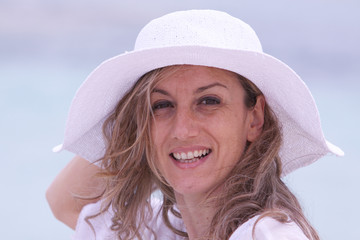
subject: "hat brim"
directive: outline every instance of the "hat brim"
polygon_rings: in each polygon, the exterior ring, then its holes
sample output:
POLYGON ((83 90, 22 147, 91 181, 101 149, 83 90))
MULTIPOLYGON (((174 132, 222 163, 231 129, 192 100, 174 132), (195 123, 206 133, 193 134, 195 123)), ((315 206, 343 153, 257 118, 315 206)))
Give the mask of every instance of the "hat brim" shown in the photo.
POLYGON ((91 161, 95 161, 104 155, 105 145, 102 135, 102 125, 118 102, 141 76, 154 69, 172 65, 187 64, 214 67, 231 71, 244 76, 253 82, 264 94, 267 102, 274 112, 282 125, 283 137, 283 144, 280 151, 280 156, 283 163, 283 176, 296 169, 310 164, 327 153, 333 153, 340 156, 344 153, 337 147, 332 144, 327 144, 322 131, 318 111, 312 96, 306 85, 292 69, 278 59, 264 53, 249 51, 197 46, 177 46, 140 50, 122 54, 104 62, 92 72, 78 90, 72 102, 66 126, 64 142, 57 150, 66 149, 91 161))

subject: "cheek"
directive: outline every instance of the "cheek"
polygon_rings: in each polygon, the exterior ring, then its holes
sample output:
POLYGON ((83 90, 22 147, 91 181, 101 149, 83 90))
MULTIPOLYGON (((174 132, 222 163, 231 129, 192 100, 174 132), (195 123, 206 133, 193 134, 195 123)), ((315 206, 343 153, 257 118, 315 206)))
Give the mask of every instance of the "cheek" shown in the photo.
POLYGON ((161 127, 159 127, 158 123, 155 123, 154 120, 151 124, 151 130, 150 128, 151 135, 151 139, 153 146, 154 144, 154 149, 157 151, 158 146, 161 138, 162 130, 161 132, 161 127))
POLYGON ((223 150, 223 154, 224 154, 232 159, 229 161, 236 161, 240 158, 244 151, 247 139, 247 134, 248 130, 246 126, 246 116, 239 114, 235 114, 231 116, 227 116, 223 121, 218 120, 217 129, 217 138, 219 139, 219 143, 223 150))
POLYGON ((161 150, 164 144, 164 142, 166 142, 164 137, 167 135, 164 130, 164 128, 161 128, 158 123, 155 127, 155 125, 153 122, 151 125, 151 139, 153 146, 154 156, 155 158, 154 163, 157 168, 161 170, 162 168, 161 166, 162 160, 164 157, 161 150))

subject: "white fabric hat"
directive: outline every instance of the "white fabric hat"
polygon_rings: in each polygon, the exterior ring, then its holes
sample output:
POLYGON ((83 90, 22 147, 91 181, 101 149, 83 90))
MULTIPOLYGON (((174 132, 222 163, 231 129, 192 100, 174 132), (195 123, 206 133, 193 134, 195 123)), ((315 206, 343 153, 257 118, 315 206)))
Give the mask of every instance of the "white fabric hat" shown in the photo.
POLYGON ((191 10, 171 13, 152 21, 143 28, 137 38, 134 50, 114 57, 104 62, 93 71, 79 89, 73 100, 68 117, 63 144, 53 150, 58 151, 66 149, 91 161, 96 160, 103 156, 105 148, 102 132, 102 124, 123 96, 142 75, 154 69, 170 65, 185 64, 208 66, 220 68, 235 72, 244 76, 256 84, 264 94, 267 102, 276 114, 283 128, 283 145, 280 150, 280 154, 283 164, 283 176, 294 170, 312 163, 327 153, 333 153, 340 156, 344 154, 341 149, 326 141, 322 132, 318 111, 312 96, 305 84, 295 72, 285 64, 273 57, 263 53, 260 41, 252 28, 242 21, 223 12, 211 10, 191 10))

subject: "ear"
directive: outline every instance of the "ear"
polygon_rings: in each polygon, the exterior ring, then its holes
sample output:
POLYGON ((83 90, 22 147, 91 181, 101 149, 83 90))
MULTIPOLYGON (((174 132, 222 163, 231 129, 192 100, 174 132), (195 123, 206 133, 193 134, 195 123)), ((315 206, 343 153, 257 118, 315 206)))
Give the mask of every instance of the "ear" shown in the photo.
POLYGON ((263 95, 257 96, 257 100, 255 105, 253 108, 249 113, 249 127, 247 135, 247 139, 250 143, 251 142, 255 141, 257 137, 261 134, 263 128, 264 120, 264 113, 265 99, 263 95))

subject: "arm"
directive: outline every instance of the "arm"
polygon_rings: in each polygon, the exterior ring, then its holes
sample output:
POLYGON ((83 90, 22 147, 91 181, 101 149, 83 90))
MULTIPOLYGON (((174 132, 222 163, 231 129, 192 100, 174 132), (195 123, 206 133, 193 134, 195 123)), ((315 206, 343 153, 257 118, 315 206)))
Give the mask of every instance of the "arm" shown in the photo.
POLYGON ((98 197, 103 192, 104 186, 104 181, 94 176, 99 172, 100 168, 90 163, 86 160, 76 155, 58 175, 47 190, 46 195, 47 200, 53 213, 56 218, 64 223, 71 228, 75 229, 78 217, 83 206, 90 203, 98 201, 100 199, 98 198, 87 200, 80 199, 75 196, 88 197, 98 197))

